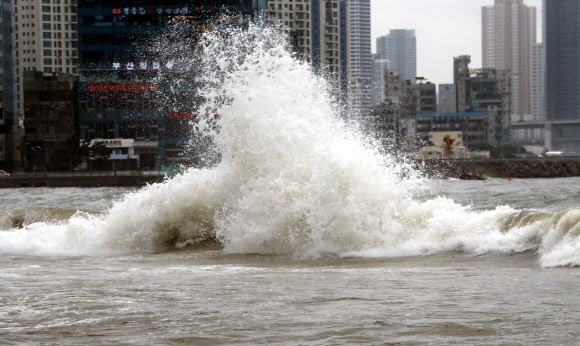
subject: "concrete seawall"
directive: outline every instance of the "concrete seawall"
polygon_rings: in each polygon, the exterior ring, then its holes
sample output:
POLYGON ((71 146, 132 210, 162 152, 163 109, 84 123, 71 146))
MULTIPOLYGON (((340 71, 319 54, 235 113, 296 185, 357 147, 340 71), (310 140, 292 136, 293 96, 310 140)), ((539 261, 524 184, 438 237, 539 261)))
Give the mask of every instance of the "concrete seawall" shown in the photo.
POLYGON ((163 181, 165 178, 165 172, 156 172, 125 171, 121 172, 79 172, 47 173, 14 174, 9 177, 0 177, 0 188, 39 187, 119 187, 142 186, 149 184, 163 181))
POLYGON ((415 165, 431 176, 436 176, 448 178, 471 179, 482 179, 487 177, 516 178, 547 178, 580 176, 580 157, 567 157, 563 158, 537 158, 515 159, 490 159, 468 160, 430 160, 418 161, 415 165))
MULTIPOLYGON (((547 178, 580 176, 580 157, 568 157, 564 158, 538 158, 516 159, 490 159, 468 160, 424 160, 415 161, 414 166, 432 177, 466 179, 484 179, 488 177, 513 178, 547 178)), ((34 173, 14 174, 9 177, 0 177, 0 188, 39 187, 127 187, 142 186, 163 181, 166 176, 166 172, 150 171, 119 171, 117 172, 74 172, 52 173, 34 173)))

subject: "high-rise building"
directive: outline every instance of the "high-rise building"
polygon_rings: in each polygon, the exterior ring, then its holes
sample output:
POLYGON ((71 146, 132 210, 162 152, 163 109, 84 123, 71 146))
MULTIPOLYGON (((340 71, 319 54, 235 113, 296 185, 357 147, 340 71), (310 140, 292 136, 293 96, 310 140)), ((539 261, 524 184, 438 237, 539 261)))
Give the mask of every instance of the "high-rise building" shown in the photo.
POLYGON ((545 24, 546 36, 545 46, 546 50, 546 87, 547 119, 580 119, 580 61, 580 2, 571 0, 561 0, 559 1, 546 1, 545 10, 546 20, 545 24))
POLYGON ((379 55, 374 55, 372 76, 373 80, 373 91, 372 95, 373 99, 373 107, 377 106, 384 103, 386 95, 385 92, 385 80, 387 76, 386 74, 388 69, 388 60, 384 59, 381 59, 379 55))
POLYGON ((532 46, 530 84, 531 108, 532 120, 536 121, 545 120, 544 104, 545 64, 545 56, 544 43, 537 43, 532 46))
POLYGON ((332 83, 337 95, 342 101, 347 102, 349 76, 348 53, 349 32, 348 7, 346 0, 306 0, 300 4, 290 0, 267 0, 267 15, 270 22, 279 23, 288 34, 290 47, 296 53, 298 57, 312 64, 314 71, 321 74, 332 83))
POLYGON ((191 138, 188 123, 204 116, 217 117, 199 108, 200 103, 195 91, 205 83, 210 82, 204 74, 189 63, 179 64, 180 55, 189 55, 188 50, 199 34, 215 29, 213 20, 217 16, 224 15, 222 25, 239 25, 256 13, 255 0, 223 0, 205 1, 193 0, 136 0, 125 2, 78 0, 79 26, 79 84, 78 89, 80 139, 103 143, 113 151, 110 160, 126 160, 126 166, 152 169, 185 162, 196 164, 197 158, 185 156, 186 144, 202 143, 202 138, 191 138), (168 34, 162 42, 176 42, 176 52, 165 51, 161 52, 152 44, 164 34, 168 34), (186 21, 188 29, 169 33, 167 27, 175 20, 186 21))
POLYGON ((13 8, 13 1, 9 0, 2 0, 0 6, 0 44, 2 47, 0 54, 0 169, 11 170, 17 166, 16 162, 20 162, 19 143, 18 119, 16 111, 16 80, 14 74, 14 55, 13 8))
POLYGON ((417 54, 415 30, 398 29, 396 30, 390 30, 389 34, 381 37, 377 38, 377 54, 381 55, 383 59, 389 60, 390 66, 389 68, 398 70, 403 79, 414 79, 417 75, 417 54))
POLYGON ((580 153, 580 99, 577 95, 580 95, 580 2, 572 0, 547 0, 545 4, 545 51, 546 81, 545 88, 546 112, 547 120, 552 122, 550 129, 552 149, 573 153, 580 153))
MULTIPOLYGON (((16 68, 18 88, 18 111, 23 114, 23 77, 24 71, 38 71, 48 74, 55 72, 76 73, 78 65, 77 36, 77 0, 62 0, 58 1, 38 0, 18 1, 15 6, 16 60, 16 68)), ((95 21, 104 20, 95 17, 95 21)), ((103 18, 107 15, 101 14, 103 18)))
POLYGON ((523 119, 523 116, 531 113, 530 96, 530 70, 531 48, 536 42, 536 8, 525 5, 523 0, 495 0, 495 5, 482 7, 482 40, 483 68, 494 68, 502 70, 509 70, 511 74, 511 115, 516 119, 523 119))
POLYGON ((350 47, 349 55, 350 71, 350 89, 349 94, 354 114, 369 115, 372 107, 372 65, 373 63, 371 49, 371 0, 348 0, 350 19, 349 17, 350 47))

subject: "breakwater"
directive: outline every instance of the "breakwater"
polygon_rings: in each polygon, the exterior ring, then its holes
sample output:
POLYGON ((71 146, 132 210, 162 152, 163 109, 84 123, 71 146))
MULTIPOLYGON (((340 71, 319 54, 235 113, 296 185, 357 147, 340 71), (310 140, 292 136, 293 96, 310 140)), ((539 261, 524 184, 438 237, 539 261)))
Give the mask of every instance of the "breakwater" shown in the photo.
POLYGON ((425 172, 428 176, 446 178, 469 179, 484 179, 488 177, 515 178, 545 178, 568 177, 580 176, 580 157, 559 157, 557 158, 535 158, 513 159, 463 159, 441 160, 420 160, 415 162, 415 166, 425 172))
MULTIPOLYGON (((463 159, 441 160, 418 160, 413 162, 414 167, 423 171, 428 177, 439 178, 451 178, 471 180, 478 179, 485 179, 489 177, 510 178, 548 178, 580 176, 580 157, 568 157, 564 158, 537 158, 515 159, 463 159)), ((37 187, 113 187, 142 186, 163 181, 167 177, 167 172, 155 171, 118 171, 114 172, 68 172, 46 173, 17 173, 10 176, 0 178, 0 188, 37 187)))
POLYGON ((13 174, 9 177, 0 177, 0 188, 39 187, 111 187, 144 186, 148 184, 164 181, 167 173, 160 171, 114 171, 110 172, 65 172, 43 173, 17 173, 13 174))

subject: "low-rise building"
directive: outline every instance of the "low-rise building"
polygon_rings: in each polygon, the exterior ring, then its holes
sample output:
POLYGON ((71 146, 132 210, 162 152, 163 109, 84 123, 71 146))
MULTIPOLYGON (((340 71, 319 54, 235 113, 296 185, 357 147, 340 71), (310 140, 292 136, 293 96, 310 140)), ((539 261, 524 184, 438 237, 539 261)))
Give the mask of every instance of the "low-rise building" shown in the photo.
POLYGON ((416 105, 416 109, 418 113, 437 113, 437 96, 436 85, 423 78, 417 77, 411 85, 411 89, 413 90, 417 104, 416 105))
POLYGON ((68 167, 65 157, 61 159, 66 162, 59 163, 56 154, 61 147, 78 132, 78 119, 76 107, 76 92, 75 85, 77 77, 71 74, 60 73, 49 76, 40 71, 25 71, 23 75, 24 79, 23 87, 24 95, 25 154, 26 162, 26 169, 44 171, 68 167))
POLYGON ((429 133, 436 132, 448 132, 452 131, 462 133, 462 143, 469 148, 470 145, 484 143, 495 145, 495 137, 489 130, 494 126, 496 113, 492 111, 489 112, 472 112, 450 113, 419 113, 416 118, 417 134, 418 138, 424 142, 428 141, 429 133))
POLYGON ((473 112, 495 113, 493 119, 489 118, 488 131, 488 137, 492 137, 494 141, 488 140, 488 143, 496 146, 510 143, 510 126, 511 122, 510 115, 510 72, 507 70, 498 70, 490 68, 483 69, 465 69, 459 72, 457 84, 457 98, 458 113, 473 112))

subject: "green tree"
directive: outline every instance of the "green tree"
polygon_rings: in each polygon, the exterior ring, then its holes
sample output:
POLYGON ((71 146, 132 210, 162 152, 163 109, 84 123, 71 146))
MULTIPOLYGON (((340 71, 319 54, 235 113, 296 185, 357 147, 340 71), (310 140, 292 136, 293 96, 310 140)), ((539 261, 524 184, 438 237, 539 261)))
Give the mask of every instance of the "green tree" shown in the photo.
POLYGON ((490 144, 484 143, 479 143, 477 144, 473 144, 469 146, 469 150, 472 151, 489 151, 490 153, 490 155, 492 155, 494 151, 494 146, 490 144))
POLYGON ((517 154, 527 154, 527 150, 523 147, 509 144, 504 144, 506 145, 502 145, 495 148, 493 155, 494 158, 509 158, 507 159, 519 157, 518 156, 517 154))
POLYGON ((95 159, 98 160, 107 160, 111 155, 111 149, 109 148, 102 142, 97 141, 91 146, 90 147, 90 157, 95 159))
POLYGON ((79 165, 87 161, 91 158, 101 161, 107 160, 111 156, 111 151, 103 142, 95 142, 92 146, 90 143, 91 141, 87 139, 81 141, 78 136, 73 135, 63 143, 63 144, 56 148, 50 158, 50 165, 53 170, 72 170, 79 165))
POLYGON ((518 154, 524 154, 527 156, 535 156, 527 151, 524 146, 519 146, 508 144, 503 145, 495 147, 489 144, 485 143, 477 143, 479 144, 470 145, 469 148, 470 151, 489 151, 491 157, 499 159, 504 158, 514 158, 518 157, 518 154))

